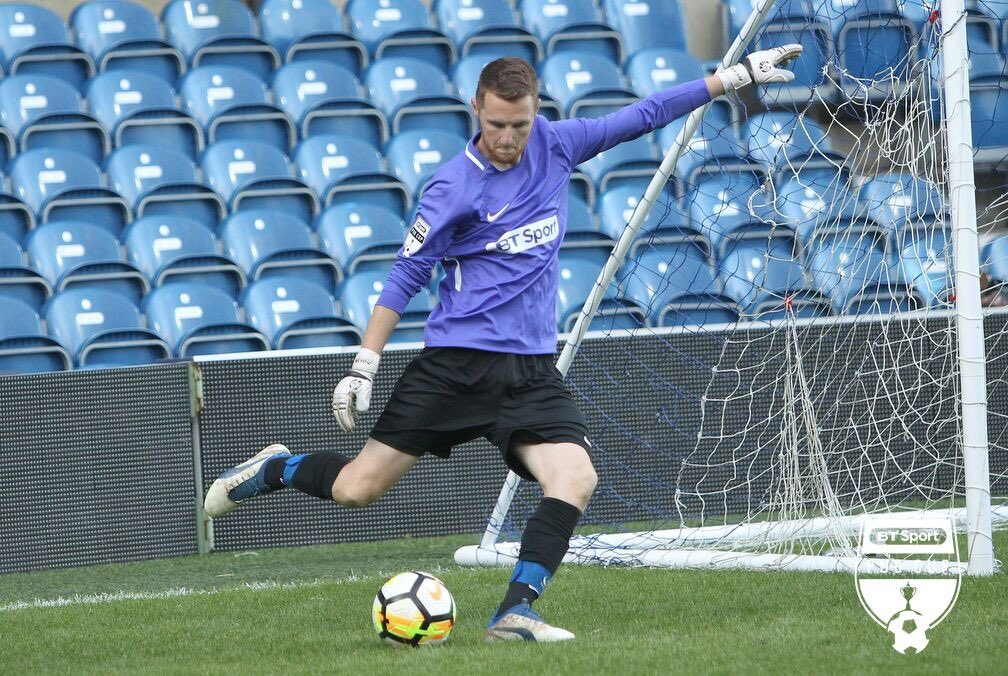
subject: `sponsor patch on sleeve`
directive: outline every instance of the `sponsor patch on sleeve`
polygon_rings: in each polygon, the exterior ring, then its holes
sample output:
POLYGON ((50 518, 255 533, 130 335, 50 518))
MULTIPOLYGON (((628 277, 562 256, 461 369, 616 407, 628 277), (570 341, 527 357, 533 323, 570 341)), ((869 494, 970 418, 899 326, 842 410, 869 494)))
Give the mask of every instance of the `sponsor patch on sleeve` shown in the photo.
POLYGON ((403 246, 403 256, 408 258, 419 251, 423 245, 430 231, 430 225, 418 215, 414 223, 409 231, 403 246))

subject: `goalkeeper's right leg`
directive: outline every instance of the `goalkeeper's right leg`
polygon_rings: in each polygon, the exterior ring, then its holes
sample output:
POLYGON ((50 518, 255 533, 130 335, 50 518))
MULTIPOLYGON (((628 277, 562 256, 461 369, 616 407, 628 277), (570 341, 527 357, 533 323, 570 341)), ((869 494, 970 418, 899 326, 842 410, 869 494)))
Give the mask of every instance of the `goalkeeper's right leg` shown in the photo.
POLYGON ((268 461, 275 459, 285 459, 293 456, 283 444, 274 444, 267 447, 246 461, 222 473, 213 483, 207 491, 204 503, 204 511, 212 518, 220 517, 235 509, 239 504, 257 496, 277 490, 265 481, 265 469, 268 461))

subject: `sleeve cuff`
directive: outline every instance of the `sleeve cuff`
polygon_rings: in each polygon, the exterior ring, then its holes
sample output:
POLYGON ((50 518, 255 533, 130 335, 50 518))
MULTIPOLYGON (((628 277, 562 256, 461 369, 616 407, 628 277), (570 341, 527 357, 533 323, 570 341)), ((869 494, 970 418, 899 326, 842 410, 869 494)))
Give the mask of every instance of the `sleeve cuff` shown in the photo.
POLYGON ((387 284, 375 304, 388 308, 396 312, 397 314, 402 315, 411 298, 390 284, 387 284))

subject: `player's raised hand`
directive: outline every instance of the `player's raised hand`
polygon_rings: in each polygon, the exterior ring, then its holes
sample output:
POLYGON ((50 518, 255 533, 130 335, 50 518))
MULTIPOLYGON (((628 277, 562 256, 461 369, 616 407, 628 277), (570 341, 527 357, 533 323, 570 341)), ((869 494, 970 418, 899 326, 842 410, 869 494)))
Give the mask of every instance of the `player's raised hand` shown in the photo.
POLYGON ((334 390, 332 401, 333 412, 341 429, 345 432, 351 432, 355 429, 358 418, 358 413, 368 410, 372 393, 373 379, 378 367, 380 355, 369 349, 363 347, 356 356, 350 370, 346 372, 334 390))
POLYGON ((729 93, 749 84, 782 84, 790 82, 795 78, 794 73, 780 66, 785 66, 800 56, 803 49, 800 44, 790 44, 754 52, 742 58, 740 63, 725 69, 721 70, 716 73, 724 86, 725 93, 729 93))

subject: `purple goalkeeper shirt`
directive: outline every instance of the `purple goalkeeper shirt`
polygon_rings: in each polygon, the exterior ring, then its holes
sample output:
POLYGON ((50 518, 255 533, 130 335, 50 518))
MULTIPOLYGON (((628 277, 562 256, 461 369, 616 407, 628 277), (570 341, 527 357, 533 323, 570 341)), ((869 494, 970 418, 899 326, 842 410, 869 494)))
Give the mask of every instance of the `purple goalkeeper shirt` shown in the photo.
POLYGON ((423 192, 414 221, 377 303, 401 314, 411 298, 428 282, 434 265, 442 261, 447 274, 438 287, 439 301, 426 323, 424 341, 427 347, 460 347, 519 354, 554 354, 557 337, 555 310, 559 248, 566 229, 568 185, 573 168, 601 152, 663 126, 711 100, 704 80, 696 80, 655 94, 599 119, 574 119, 551 122, 537 115, 522 159, 508 170, 498 170, 476 149, 477 133, 462 152, 438 168, 423 192))

